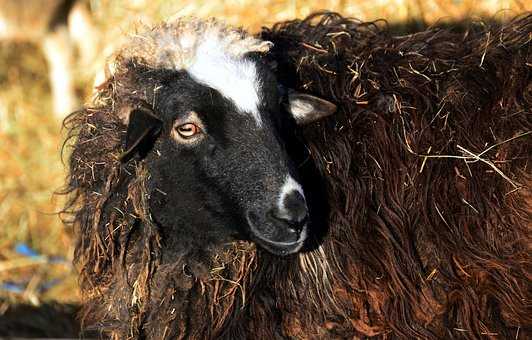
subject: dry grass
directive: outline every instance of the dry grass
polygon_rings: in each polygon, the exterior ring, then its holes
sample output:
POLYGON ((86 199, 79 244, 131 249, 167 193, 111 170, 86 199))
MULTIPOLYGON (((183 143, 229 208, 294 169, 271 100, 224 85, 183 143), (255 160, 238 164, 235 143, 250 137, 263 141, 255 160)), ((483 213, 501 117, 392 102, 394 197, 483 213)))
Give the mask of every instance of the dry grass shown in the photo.
MULTIPOLYGON (((45 61, 38 49, 29 45, 9 45, 0 42, 0 222, 0 284, 8 282, 29 282, 25 294, 10 293, 0 289, 0 301, 22 301, 36 303, 45 300, 73 301, 77 299, 75 275, 68 265, 50 263, 44 258, 26 260, 14 252, 14 246, 20 242, 26 243, 44 256, 56 255, 71 259, 72 248, 70 231, 63 227, 55 212, 60 211, 62 199, 52 197, 53 192, 61 187, 64 177, 64 168, 60 160, 60 145, 62 139, 59 122, 52 117, 45 61), (41 283, 60 278, 61 283, 46 292, 38 291, 41 283)), ((97 27, 106 34, 102 46, 111 46, 118 36, 130 30, 140 21, 149 23, 174 15, 218 16, 232 24, 241 25, 253 30, 277 21, 304 16, 315 10, 330 9, 366 20, 384 18, 391 22, 406 22, 417 18, 429 23, 440 19, 453 20, 471 16, 494 16, 503 19, 532 8, 532 3, 522 0, 483 1, 469 0, 458 1, 446 0, 362 0, 358 1, 330 0, 289 1, 275 0, 186 1, 140 0, 92 0, 91 5, 97 27)), ((89 92, 89 82, 79 82, 80 93, 89 92)))

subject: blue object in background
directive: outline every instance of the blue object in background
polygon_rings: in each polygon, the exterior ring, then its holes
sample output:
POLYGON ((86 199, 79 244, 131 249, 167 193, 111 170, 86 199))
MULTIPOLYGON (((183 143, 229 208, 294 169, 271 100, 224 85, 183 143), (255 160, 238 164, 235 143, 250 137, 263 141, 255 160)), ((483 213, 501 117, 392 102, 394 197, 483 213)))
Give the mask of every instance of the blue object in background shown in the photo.
POLYGON ((29 257, 37 257, 41 256, 41 255, 24 243, 17 243, 15 247, 15 252, 21 255, 29 257))
MULTIPOLYGON (((64 264, 71 265, 71 263, 63 257, 59 256, 53 256, 47 257, 39 253, 24 243, 19 243, 15 245, 14 250, 19 255, 31 258, 46 258, 48 263, 55 264, 64 264)), ((23 294, 26 290, 29 282, 25 281, 19 282, 12 282, 8 281, 0 284, 0 291, 6 291, 12 293, 19 294, 23 294)), ((41 283, 37 288, 38 293, 43 293, 62 282, 66 277, 62 277, 61 278, 57 278, 41 283)))
POLYGON ((0 285, 0 290, 8 291, 8 292, 20 294, 24 293, 25 289, 26 289, 26 285, 21 284, 12 282, 5 282, 0 285))
MULTIPOLYGON (((15 245, 14 250, 17 254, 27 257, 34 258, 42 257, 45 255, 40 254, 36 251, 24 243, 19 243, 15 245)), ((51 257, 47 257, 48 261, 48 263, 55 264, 65 264, 70 265, 70 262, 63 257, 61 256, 49 256, 51 257)))
MULTIPOLYGON (((12 293, 19 294, 23 294, 26 290, 29 283, 28 281, 12 282, 8 281, 0 284, 0 291, 6 291, 12 293)), ((44 282, 37 287, 37 291, 42 294, 48 290, 61 283, 65 278, 57 278, 44 282)))

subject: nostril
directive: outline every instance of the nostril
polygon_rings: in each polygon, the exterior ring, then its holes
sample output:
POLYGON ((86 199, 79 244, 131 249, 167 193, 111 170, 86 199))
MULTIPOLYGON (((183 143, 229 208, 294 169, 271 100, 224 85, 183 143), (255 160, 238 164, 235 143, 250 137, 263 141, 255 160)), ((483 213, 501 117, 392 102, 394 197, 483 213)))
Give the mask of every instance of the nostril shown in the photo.
POLYGON ((301 231, 304 227, 306 224, 308 219, 308 215, 305 215, 302 219, 295 221, 297 220, 287 221, 287 222, 291 228, 295 229, 297 232, 301 232, 301 231))
POLYGON ((289 227, 288 229, 287 227, 287 232, 290 234, 297 234, 301 231, 299 229, 291 227, 289 227))

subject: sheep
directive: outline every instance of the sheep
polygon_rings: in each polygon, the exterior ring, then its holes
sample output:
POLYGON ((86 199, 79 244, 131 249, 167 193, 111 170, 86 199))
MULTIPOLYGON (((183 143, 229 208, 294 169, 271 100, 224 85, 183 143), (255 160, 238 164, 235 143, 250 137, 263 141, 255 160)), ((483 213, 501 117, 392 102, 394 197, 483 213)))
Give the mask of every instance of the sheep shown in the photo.
POLYGON ((14 0, 0 0, 0 40, 10 42, 30 42, 39 44, 46 58, 49 68, 49 74, 53 103, 53 111, 57 118, 62 119, 78 107, 77 99, 72 75, 74 64, 74 44, 79 48, 80 55, 83 60, 91 60, 95 54, 96 34, 86 4, 81 1, 69 0, 53 0, 49 1, 31 0, 18 1, 14 0))
POLYGON ((106 82, 99 86, 92 103, 64 121, 69 133, 69 175, 65 191, 71 197, 65 209, 76 232, 76 258, 84 304, 82 316, 86 329, 97 329, 114 339, 136 338, 159 339, 270 339, 424 338, 525 338, 532 322, 529 308, 530 176, 527 168, 530 146, 530 111, 532 104, 530 37, 532 15, 525 15, 499 27, 475 26, 463 32, 434 28, 415 34, 396 37, 375 23, 364 23, 332 13, 319 13, 302 20, 279 23, 255 36, 213 20, 183 19, 138 31, 110 61, 106 82))

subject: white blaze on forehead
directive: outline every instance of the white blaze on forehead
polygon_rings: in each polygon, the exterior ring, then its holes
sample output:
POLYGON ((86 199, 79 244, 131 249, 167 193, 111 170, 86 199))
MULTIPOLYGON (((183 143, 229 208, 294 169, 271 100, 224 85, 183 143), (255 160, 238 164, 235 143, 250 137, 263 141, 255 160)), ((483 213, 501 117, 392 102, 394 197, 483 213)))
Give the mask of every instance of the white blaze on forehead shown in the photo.
POLYGON ((277 204, 278 206, 279 214, 281 218, 289 219, 289 212, 287 212, 284 202, 285 202, 286 196, 295 191, 299 193, 304 200, 305 198, 304 193, 302 188, 300 184, 296 181, 289 175, 287 175, 284 183, 281 189, 280 195, 279 195, 277 204))
POLYGON ((262 123, 258 108, 259 100, 260 83, 257 74, 256 66, 252 61, 241 58, 234 57, 227 54, 220 45, 221 42, 215 37, 208 37, 205 41, 201 42, 197 48, 195 57, 191 65, 186 68, 187 72, 196 80, 218 91, 225 97, 232 101, 240 111, 251 114, 260 128, 262 123))
POLYGON ((214 19, 204 20, 193 18, 182 18, 176 21, 166 23, 154 28, 147 28, 142 32, 132 35, 124 46, 116 53, 114 61, 117 69, 128 68, 127 60, 135 59, 135 64, 143 64, 155 68, 187 71, 193 79, 218 91, 225 97, 233 102, 239 111, 251 114, 260 127, 261 121, 258 109, 260 98, 261 84, 257 72, 256 63, 244 57, 249 53, 253 52, 266 53, 273 43, 258 39, 239 29, 232 28, 214 19))

